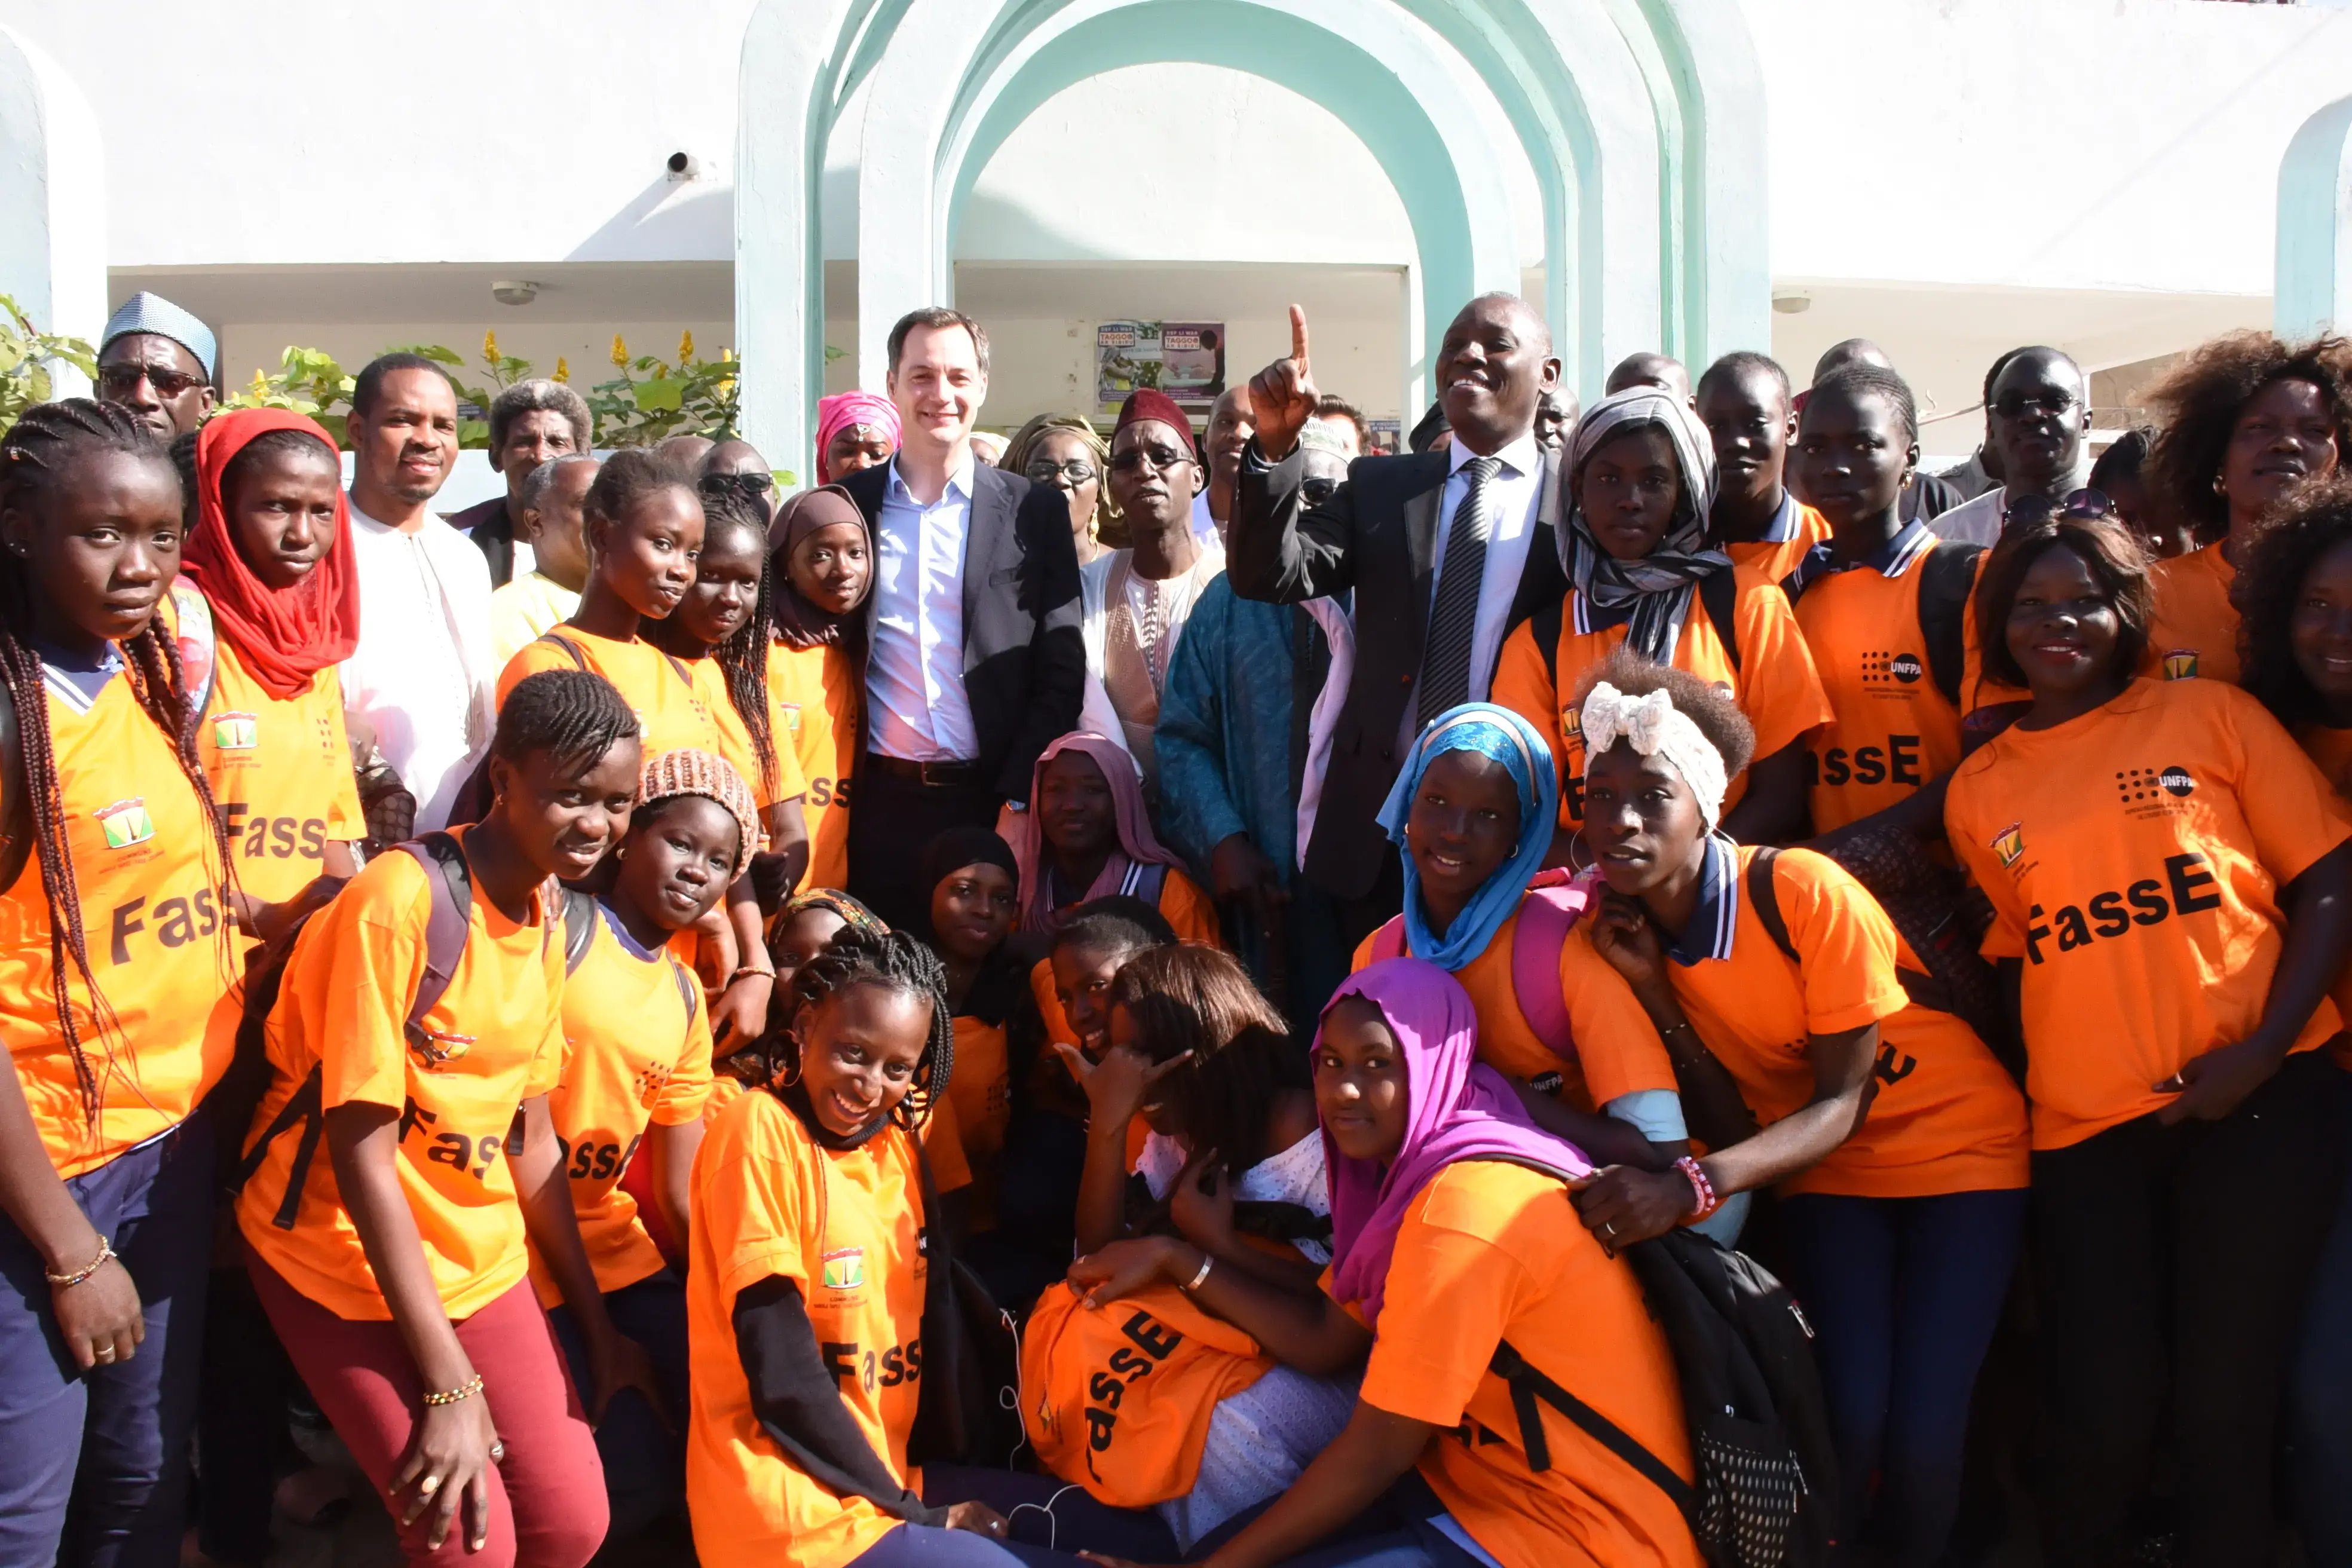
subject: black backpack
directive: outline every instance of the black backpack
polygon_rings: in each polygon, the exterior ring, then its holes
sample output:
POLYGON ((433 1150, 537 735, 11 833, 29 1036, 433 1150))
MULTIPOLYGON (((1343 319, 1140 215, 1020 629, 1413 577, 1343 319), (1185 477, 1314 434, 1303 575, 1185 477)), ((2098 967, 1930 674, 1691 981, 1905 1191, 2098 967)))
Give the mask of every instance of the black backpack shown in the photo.
MULTIPOLYGON (((1994 966, 1979 955, 1979 944, 1992 918, 1988 900, 1955 870, 1930 858, 1916 841, 1900 833, 1865 833, 1847 840, 1832 858, 1870 892, 1923 965, 1924 973, 1897 965, 1897 978, 1913 1005, 1957 1016, 1970 1027, 2014 1075, 2021 1077, 2021 1052, 1994 966)), ((1785 956, 1798 962, 1775 892, 1772 868, 1780 850, 1758 847, 1748 867, 1748 899, 1766 931, 1785 956)))
POLYGON ((1790 1292, 1752 1259, 1680 1227, 1624 1249, 1676 1363, 1696 1478, 1690 1484, 1621 1427, 1536 1369, 1507 1341, 1497 1346, 1489 1369, 1509 1385, 1529 1469, 1540 1473, 1550 1466, 1539 1406, 1549 1405, 1665 1492, 1686 1519, 1709 1568, 1812 1568, 1828 1561, 1838 1487, 1836 1460, 1811 1346, 1812 1333, 1790 1292))

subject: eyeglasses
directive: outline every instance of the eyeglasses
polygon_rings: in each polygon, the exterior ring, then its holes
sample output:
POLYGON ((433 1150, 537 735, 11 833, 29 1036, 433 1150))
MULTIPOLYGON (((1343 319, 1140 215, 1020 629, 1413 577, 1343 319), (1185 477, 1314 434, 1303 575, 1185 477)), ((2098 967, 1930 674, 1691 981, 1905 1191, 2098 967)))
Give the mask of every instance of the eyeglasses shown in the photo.
POLYGON ((127 397, 135 392, 142 381, 151 386, 160 398, 175 398, 207 384, 205 377, 135 363, 99 366, 97 378, 101 391, 110 397, 127 397))
POLYGON ((1993 411, 2007 420, 2039 415, 2047 415, 2053 417, 2063 416, 2077 406, 2077 399, 2070 393, 2062 389, 2053 389, 2034 395, 2013 392, 2004 395, 1992 404, 1993 411))
POLYGON ((1171 447, 1137 447, 1113 454, 1109 461, 1113 472, 1131 473, 1149 459, 1155 471, 1167 471, 1178 466, 1194 462, 1194 458, 1171 447))
POLYGON ((1047 458, 1040 458, 1031 461, 1024 469, 1024 477, 1035 484, 1055 484, 1066 478, 1073 489, 1097 479, 1099 474, 1088 459, 1076 458, 1058 463, 1047 458))
POLYGON ((2087 488, 2076 489, 2061 499, 2040 493, 2020 496, 2007 504, 2002 512, 2003 530, 2034 526, 2057 516, 2084 521, 2116 518, 2119 515, 2113 500, 2101 491, 2087 488))

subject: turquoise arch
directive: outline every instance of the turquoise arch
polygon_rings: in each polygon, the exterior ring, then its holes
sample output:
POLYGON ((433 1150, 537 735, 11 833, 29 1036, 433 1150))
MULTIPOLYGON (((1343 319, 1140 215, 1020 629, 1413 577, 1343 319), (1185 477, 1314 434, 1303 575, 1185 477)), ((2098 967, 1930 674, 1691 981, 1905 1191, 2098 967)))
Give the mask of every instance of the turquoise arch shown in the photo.
POLYGON ((1240 0, 1146 0, 1084 21, 1058 35, 1034 54, 983 108, 971 100, 991 60, 977 60, 941 152, 956 143, 957 121, 977 109, 979 118, 955 167, 938 170, 947 189, 947 244, 951 257, 956 231, 976 179, 1004 140, 1050 97, 1088 78, 1139 64, 1195 63, 1240 70, 1292 89, 1334 112, 1372 153, 1397 191, 1412 227, 1420 273, 1420 315, 1427 333, 1440 330, 1465 300, 1485 289, 1517 289, 1517 265, 1499 276, 1491 262, 1482 270, 1473 250, 1470 216, 1447 145, 1428 114, 1377 58, 1311 22, 1240 0))

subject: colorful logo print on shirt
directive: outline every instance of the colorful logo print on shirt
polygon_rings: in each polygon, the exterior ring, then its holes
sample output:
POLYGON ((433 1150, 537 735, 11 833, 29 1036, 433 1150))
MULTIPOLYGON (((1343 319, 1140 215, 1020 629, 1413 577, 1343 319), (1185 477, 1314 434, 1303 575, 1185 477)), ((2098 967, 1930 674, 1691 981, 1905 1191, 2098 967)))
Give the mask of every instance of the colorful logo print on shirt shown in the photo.
POLYGON ((1990 845, 2004 868, 2012 867, 2022 855, 2024 850, 2021 823, 2013 823, 1991 838, 1990 845))
POLYGON ((240 712, 224 712, 214 719, 213 731, 215 747, 222 752, 255 750, 257 746, 257 718, 255 714, 240 712))
POLYGON ((802 726, 802 708, 800 704, 779 702, 776 706, 784 721, 784 725, 788 731, 796 734, 800 732, 802 726))
POLYGON ((2167 680, 2178 680, 2196 678, 2199 674, 2199 651, 2193 648, 2178 648, 2166 651, 2161 661, 2164 677, 2167 680))
POLYGON ((148 841, 154 837, 154 826, 142 797, 132 797, 109 805, 94 814, 103 828, 106 845, 110 849, 120 849, 148 841))
POLYGON ((864 1284, 863 1250, 860 1247, 826 1251, 822 1257, 821 1280, 825 1289, 839 1290, 860 1289, 864 1284))

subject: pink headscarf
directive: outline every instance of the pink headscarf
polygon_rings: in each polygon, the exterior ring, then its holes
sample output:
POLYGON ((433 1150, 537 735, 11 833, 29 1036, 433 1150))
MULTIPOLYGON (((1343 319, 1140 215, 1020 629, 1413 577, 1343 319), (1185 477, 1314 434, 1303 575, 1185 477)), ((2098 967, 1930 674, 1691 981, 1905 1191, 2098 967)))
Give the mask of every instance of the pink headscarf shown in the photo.
POLYGON ((1136 766, 1129 753, 1115 742, 1098 734, 1080 731, 1060 736, 1042 752, 1034 769, 1028 811, 1012 814, 1012 844, 1018 861, 1024 930, 1048 933, 1059 926, 1058 910, 1051 906, 1050 879, 1045 871, 1038 805, 1043 773, 1047 763, 1065 752, 1080 752, 1093 760, 1108 784, 1113 801, 1118 845, 1079 903, 1119 892, 1131 868, 1154 864, 1181 868, 1181 859, 1159 843, 1151 829, 1136 766))
POLYGON ((853 391, 820 398, 816 438, 816 467, 820 485, 833 483, 836 477, 830 472, 827 456, 832 442, 841 430, 856 425, 886 429, 894 448, 901 440, 901 424, 895 405, 886 399, 864 391, 853 391))
POLYGON ((1360 995, 1380 1008, 1401 1048, 1407 1078, 1407 1128, 1401 1150, 1387 1166, 1341 1155, 1327 1131, 1324 1142, 1333 1227, 1331 1293, 1336 1300, 1360 1302, 1367 1322, 1376 1328, 1397 1233, 1418 1192, 1447 1165, 1466 1160, 1519 1163, 1573 1181, 1592 1173, 1593 1166, 1575 1146, 1537 1127, 1501 1073, 1475 1060, 1476 1013, 1468 994, 1452 974, 1425 961, 1406 957, 1372 963, 1342 984, 1324 1011, 1350 996, 1360 995))

